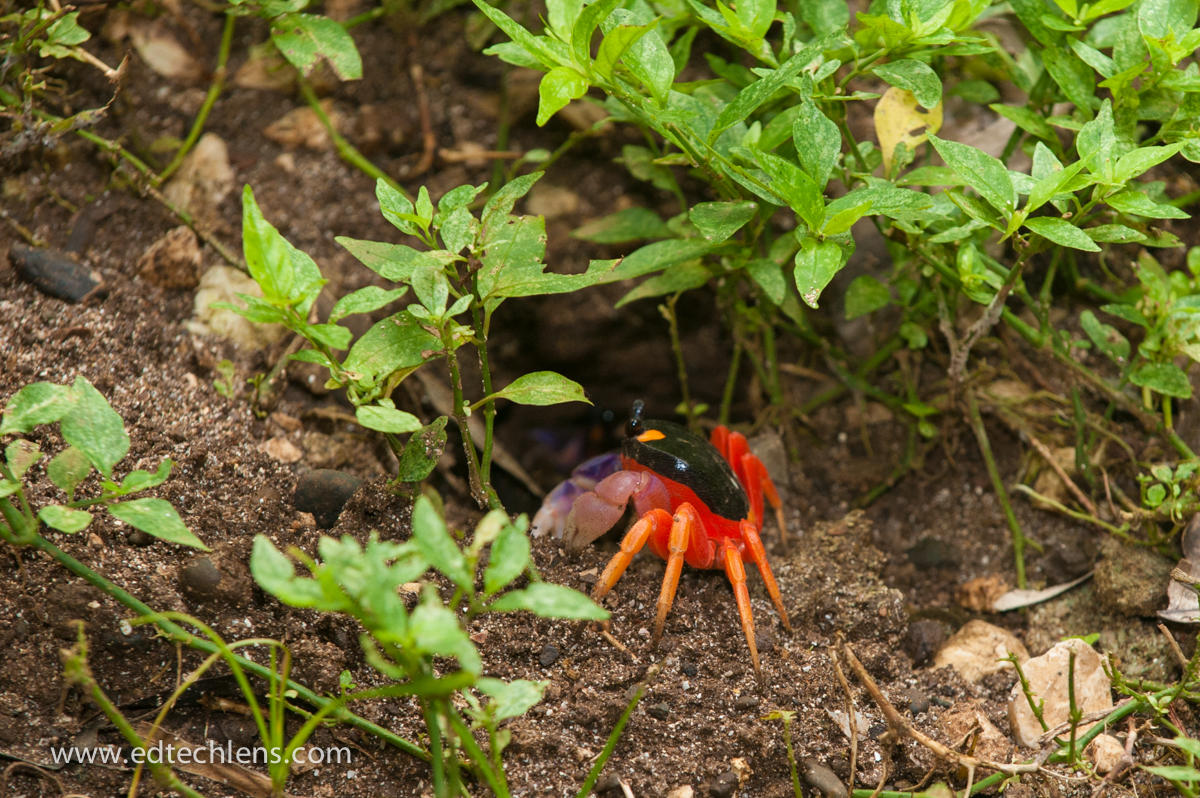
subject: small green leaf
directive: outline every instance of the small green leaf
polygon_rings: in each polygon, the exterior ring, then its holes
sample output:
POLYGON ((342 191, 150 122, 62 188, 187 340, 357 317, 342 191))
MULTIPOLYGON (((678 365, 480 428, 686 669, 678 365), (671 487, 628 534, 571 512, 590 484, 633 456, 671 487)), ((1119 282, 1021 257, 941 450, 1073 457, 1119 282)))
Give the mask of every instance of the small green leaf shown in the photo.
POLYGON ((408 628, 416 648, 423 653, 439 656, 451 656, 457 659, 461 668, 476 676, 482 672, 482 663, 477 650, 466 632, 459 623, 457 616, 448 608, 441 604, 435 593, 432 601, 423 601, 412 612, 408 628))
POLYGON ((803 169, 815 182, 820 189, 824 189, 841 153, 842 137, 835 123, 823 114, 816 104, 806 99, 800 106, 792 126, 792 135, 798 159, 803 169))
POLYGON ((1124 154, 1119 157, 1114 168, 1114 181, 1118 183, 1124 183, 1143 174, 1156 165, 1178 153, 1183 145, 1182 141, 1164 146, 1158 146, 1140 147, 1124 154))
POLYGON ((76 533, 86 528, 92 519, 92 514, 82 510, 70 508, 60 505, 49 505, 41 508, 36 516, 44 523, 53 528, 66 533, 76 533))
POLYGON ((1200 771, 1193 767, 1185 766, 1143 766, 1144 770, 1152 774, 1174 782, 1187 782, 1189 783, 1200 782, 1200 771))
POLYGON ((940 78, 928 64, 912 59, 901 59, 872 67, 871 71, 891 85, 911 92, 923 108, 932 109, 941 102, 942 92, 942 84, 940 78))
POLYGON ((1129 377, 1131 382, 1140 387, 1146 387, 1157 392, 1174 398, 1185 399, 1191 398, 1192 390, 1190 382, 1185 372, 1180 368, 1171 363, 1146 363, 1131 372, 1129 377))
POLYGON ((1116 210, 1132 215, 1160 219, 1185 219, 1190 218, 1189 214, 1172 205, 1158 203, 1151 199, 1145 194, 1136 190, 1127 190, 1106 198, 1105 202, 1116 210))
POLYGON ((168 480, 174 462, 168 458, 164 458, 157 470, 152 474, 144 470, 136 470, 130 473, 122 480, 121 487, 122 495, 143 491, 157 486, 168 480))
POLYGON ((10 474, 19 480, 28 470, 34 464, 41 458, 41 450, 36 444, 22 439, 18 439, 10 443, 5 450, 5 458, 10 474))
POLYGON ((700 262, 685 262, 670 266, 659 274, 652 276, 632 289, 615 304, 614 308, 620 308, 632 302, 648 298, 688 291, 706 284, 711 276, 711 272, 700 262))
POLYGON ((655 212, 643 207, 630 207, 596 220, 589 222, 572 232, 573 237, 597 243, 607 244, 624 243, 638 240, 670 237, 674 234, 655 212))
POLYGON ((530 562, 530 542, 524 530, 513 523, 506 523, 495 542, 491 545, 489 562, 484 574, 484 591, 486 595, 491 595, 507 586, 525 571, 530 562))
POLYGON ((519 679, 508 682, 489 677, 483 677, 478 680, 475 687, 492 698, 492 703, 489 707, 489 713, 496 722, 523 715, 541 700, 549 681, 535 681, 519 679))
POLYGON ((1006 219, 1014 212, 1017 194, 1008 170, 1001 161, 973 147, 954 141, 942 139, 930 134, 929 139, 940 156, 959 176, 1006 219))
POLYGON ((393 408, 379 405, 363 405, 356 408, 356 418, 359 424, 367 428, 382 432, 396 434, 408 433, 421 429, 422 425, 419 419, 413 414, 393 408))
POLYGON ((863 316, 887 306, 891 301, 891 295, 888 287, 875 278, 869 275, 860 275, 853 280, 846 290, 845 299, 845 315, 848 320, 863 316))
POLYGON ((292 561, 275 547, 267 536, 258 533, 254 539, 250 563, 250 571, 257 584, 280 601, 290 606, 302 608, 316 608, 328 611, 334 611, 344 608, 346 602, 332 602, 325 594, 320 584, 314 579, 296 576, 292 561))
POLYGON ((1037 234, 1059 245, 1085 251, 1099 252, 1100 248, 1086 233, 1066 220, 1059 217, 1036 217, 1025 220, 1025 226, 1037 234))
POLYGON ((589 87, 587 79, 572 67, 560 66, 551 70, 544 75, 539 85, 539 105, 536 120, 538 127, 543 126, 555 113, 563 108, 572 100, 582 97, 587 91, 589 87))
POLYGON ((187 528, 172 505, 166 500, 155 498, 142 498, 108 505, 109 512, 118 519, 150 535, 169 542, 189 546, 206 551, 211 550, 187 528))
POLYGON ((591 404, 579 384, 557 373, 550 371, 541 371, 522 375, 504 388, 492 394, 480 402, 504 398, 519 404, 543 406, 575 401, 591 404))
POLYGON ((1080 321, 1081 327, 1095 346, 1120 365, 1128 361, 1131 349, 1128 339, 1115 328, 1098 320, 1092 310, 1085 310, 1080 315, 1080 321))
POLYGON ((70 387, 47 382, 37 382, 24 387, 11 397, 4 410, 3 417, 0 421, 0 435, 12 433, 29 433, 35 426, 58 422, 69 409, 74 397, 70 387))
POLYGON ((781 305, 784 301, 787 291, 787 282, 780 265, 774 261, 766 258, 752 260, 745 268, 754 281, 775 305, 781 305))
POLYGON ((405 310, 376 323, 353 344, 342 366, 347 370, 368 378, 381 379, 398 371, 417 366, 431 359, 443 350, 440 340, 421 327, 419 323, 405 310))
POLYGON ((805 237, 801 242, 800 248, 795 257, 794 279, 802 300, 812 308, 817 309, 820 294, 846 262, 848 255, 842 248, 832 241, 826 240, 820 241, 811 237, 805 237))
POLYGON ((706 240, 716 243, 726 240, 753 218, 758 209, 757 203, 750 201, 735 201, 731 202, 707 202, 695 204, 689 211, 689 218, 706 240))
POLYGON ((362 77, 362 62, 353 40, 343 25, 325 16, 310 14, 287 14, 278 20, 272 30, 272 41, 288 61, 302 73, 306 75, 315 67, 320 59, 324 59, 341 80, 354 80, 362 77))
POLYGON ((417 499, 412 512, 412 539, 428 563, 452 581, 457 586, 469 592, 473 586, 473 577, 468 568, 466 559, 461 550, 448 531, 444 520, 427 497, 423 495, 417 499))
POLYGON ((243 192, 243 249, 248 271, 262 290, 266 301, 271 304, 294 306, 299 316, 305 317, 325 282, 312 258, 292 245, 263 215, 257 204, 250 186, 246 185, 243 192))
POLYGON ((399 458, 396 479, 403 482, 415 483, 424 480, 433 470, 445 449, 447 438, 445 428, 448 420, 446 416, 440 416, 432 422, 414 433, 407 442, 399 458))
POLYGON ((582 593, 564 586, 543 582, 535 582, 522 589, 505 593, 489 605, 489 609, 495 612, 528 611, 541 617, 586 620, 606 620, 611 614, 582 593))
POLYGON ((711 142, 715 141, 720 134, 731 126, 747 119, 764 103, 790 83, 807 67, 826 45, 828 37, 819 37, 808 43, 775 70, 769 71, 765 76, 742 89, 735 98, 722 109, 714 123, 707 139, 711 142))
POLYGON ((73 498, 75 488, 88 477, 92 470, 92 466, 83 452, 73 446, 69 446, 52 458, 47 465, 47 474, 51 481, 70 498, 73 498))
POLYGON ((329 323, 334 323, 349 315, 373 312, 385 306, 398 299, 406 293, 407 289, 401 288, 389 290, 378 286, 366 286, 342 297, 337 301, 331 310, 328 319, 329 323))
POLYGON ((62 417, 60 428, 64 440, 81 451, 103 476, 111 477, 112 467, 123 458, 129 450, 130 440, 124 428, 123 421, 101 393, 81 376, 76 378, 71 388, 74 398, 70 411, 62 417))

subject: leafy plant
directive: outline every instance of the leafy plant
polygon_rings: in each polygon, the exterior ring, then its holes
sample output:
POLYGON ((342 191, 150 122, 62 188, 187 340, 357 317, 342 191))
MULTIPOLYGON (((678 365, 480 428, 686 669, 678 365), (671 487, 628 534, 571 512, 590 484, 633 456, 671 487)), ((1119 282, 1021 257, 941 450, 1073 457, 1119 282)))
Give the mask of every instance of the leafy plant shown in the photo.
POLYGON ((119 520, 160 539, 205 550, 206 546, 188 529, 170 503, 158 498, 125 498, 151 489, 165 482, 174 463, 165 458, 154 473, 136 469, 116 483, 113 469, 125 456, 131 444, 122 419, 93 385, 80 375, 71 386, 39 381, 21 388, 10 399, 0 418, 0 435, 27 435, 39 426, 55 424, 67 445, 45 464, 45 476, 66 495, 66 502, 44 505, 35 511, 26 498, 26 481, 44 455, 39 445, 21 436, 7 444, 0 469, 0 537, 16 546, 35 543, 41 523, 65 533, 77 533, 88 527, 94 516, 87 508, 102 508, 119 520), (93 498, 74 499, 76 490, 95 470, 101 477, 99 494, 93 498))
POLYGON ((498 796, 509 796, 501 756, 510 736, 501 723, 525 712, 540 699, 547 683, 522 680, 507 682, 482 675, 482 662, 466 628, 473 618, 496 612, 529 611, 542 617, 604 620, 609 614, 578 591, 536 580, 516 589, 515 584, 523 575, 533 576, 526 516, 511 522, 501 510, 492 510, 479 522, 469 543, 462 547, 449 532, 433 501, 422 495, 413 508, 411 538, 405 542, 383 541, 374 533, 364 547, 350 537, 321 539, 318 562, 293 547, 289 553, 309 570, 311 578, 295 576, 292 562, 265 537, 256 536, 250 569, 259 586, 288 605, 353 615, 366 629, 360 641, 369 664, 393 682, 385 686, 346 694, 345 701, 392 696, 414 696, 420 705, 428 735, 434 790, 438 796, 457 796, 462 789, 460 755, 465 756, 470 770, 498 796), (450 600, 444 601, 432 579, 422 582, 414 602, 405 602, 401 588, 427 576, 431 569, 453 586, 450 600), (474 739, 476 729, 487 734, 487 751, 474 739))
POLYGON ((445 446, 445 416, 424 427, 416 417, 396 407, 390 396, 398 384, 423 364, 443 361, 453 393, 452 417, 461 433, 473 497, 483 506, 500 504, 489 482, 495 402, 502 399, 533 406, 587 400, 580 385, 549 370, 525 374, 499 390, 493 386, 488 343, 494 313, 507 298, 562 293, 635 275, 646 266, 612 261, 595 261, 584 274, 568 275, 545 272, 545 222, 541 216, 513 215, 512 209, 542 174, 536 173, 513 180, 490 197, 478 217, 469 207, 487 186, 460 186, 446 193, 435 206, 423 186, 414 203, 380 179, 375 191, 383 217, 426 248, 340 237, 336 240, 369 268, 397 287, 367 286, 338 299, 325 323, 309 322, 309 312, 325 281, 311 257, 296 249, 263 217, 248 186, 243 195, 243 235, 246 263, 265 297, 241 296, 247 307, 230 307, 255 322, 283 324, 311 344, 291 357, 323 366, 330 372, 327 387, 344 389, 360 424, 383 434, 400 461, 397 482, 419 482, 429 474, 445 446), (413 301, 375 324, 357 340, 339 322, 350 314, 375 312, 407 296, 411 287, 413 301), (469 401, 460 370, 458 350, 464 346, 475 348, 481 368, 480 397, 469 401), (485 418, 482 452, 478 451, 467 418, 477 411, 485 418), (398 436, 421 431, 405 444, 398 436))

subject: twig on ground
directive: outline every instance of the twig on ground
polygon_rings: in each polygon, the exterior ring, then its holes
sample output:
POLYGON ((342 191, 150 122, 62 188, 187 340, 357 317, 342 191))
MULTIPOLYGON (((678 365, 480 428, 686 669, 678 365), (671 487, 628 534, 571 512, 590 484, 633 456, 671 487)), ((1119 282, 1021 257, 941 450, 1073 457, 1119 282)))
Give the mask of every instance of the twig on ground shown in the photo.
POLYGON ((856 779, 857 767, 857 732, 856 711, 854 705, 853 696, 849 684, 841 667, 836 648, 830 650, 832 664, 837 678, 844 692, 848 727, 850 736, 850 749, 849 772, 847 787, 847 792, 853 792, 856 779))

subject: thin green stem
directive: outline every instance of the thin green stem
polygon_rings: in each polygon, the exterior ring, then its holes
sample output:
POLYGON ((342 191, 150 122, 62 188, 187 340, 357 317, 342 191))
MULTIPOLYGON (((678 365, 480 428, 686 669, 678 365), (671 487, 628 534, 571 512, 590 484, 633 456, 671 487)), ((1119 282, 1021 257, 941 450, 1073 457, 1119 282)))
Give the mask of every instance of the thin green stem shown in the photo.
POLYGON ((200 136, 213 106, 223 90, 227 73, 227 64, 231 49, 236 17, 232 12, 227 11, 219 47, 216 66, 213 72, 213 78, 201 107, 186 138, 170 162, 159 174, 154 185, 159 186, 175 173, 200 136))
POLYGON ((718 422, 723 425, 728 424, 734 391, 740 370, 742 349, 739 341, 735 338, 731 358, 718 415, 718 422))
POLYGON ((993 489, 1002 508, 1012 537, 1017 586, 1023 590, 1026 586, 1024 550, 1028 540, 1025 536, 1013 509, 992 451, 975 396, 973 391, 967 391, 967 398, 969 421, 977 440, 980 451, 986 465, 993 489))
POLYGON ((687 425, 694 430, 697 418, 690 394, 686 364, 682 350, 681 341, 679 333, 676 306, 679 299, 682 294, 677 292, 667 299, 665 303, 659 306, 660 312, 668 323, 669 335, 676 366, 677 375, 680 387, 681 402, 687 425))
POLYGON ((490 507, 490 499, 481 479, 478 455, 469 427, 457 354, 452 342, 448 340, 449 331, 443 330, 443 343, 446 348, 445 358, 450 378, 453 395, 452 415, 460 432, 468 470, 468 479, 473 498, 481 509, 490 507))
POLYGON ((610 734, 603 749, 590 770, 583 784, 577 793, 575 798, 587 798, 595 785, 604 766, 613 753, 626 725, 634 710, 661 669, 661 663, 656 663, 650 667, 644 680, 638 684, 633 695, 610 734))

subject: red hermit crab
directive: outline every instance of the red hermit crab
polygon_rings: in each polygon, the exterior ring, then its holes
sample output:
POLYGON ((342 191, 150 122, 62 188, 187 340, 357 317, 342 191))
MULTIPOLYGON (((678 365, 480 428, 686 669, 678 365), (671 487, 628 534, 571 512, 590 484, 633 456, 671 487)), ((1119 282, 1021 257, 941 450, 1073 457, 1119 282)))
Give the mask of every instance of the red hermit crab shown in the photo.
POLYGON ((659 640, 676 592, 684 562, 696 568, 724 570, 732 586, 742 626, 756 674, 760 669, 744 564, 747 559, 757 567, 786 630, 792 629, 760 537, 764 496, 775 511, 782 540, 785 532, 779 495, 762 462, 749 451, 745 436, 718 425, 708 441, 677 424, 643 418, 643 402, 635 401, 622 451, 593 458, 577 467, 570 478, 549 494, 533 522, 533 535, 551 534, 563 539, 568 548, 579 550, 614 527, 632 499, 638 517, 598 580, 591 596, 599 600, 616 585, 635 554, 646 545, 668 563, 657 604, 654 641, 659 640))

